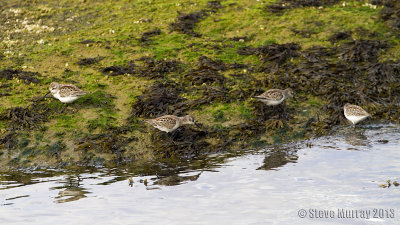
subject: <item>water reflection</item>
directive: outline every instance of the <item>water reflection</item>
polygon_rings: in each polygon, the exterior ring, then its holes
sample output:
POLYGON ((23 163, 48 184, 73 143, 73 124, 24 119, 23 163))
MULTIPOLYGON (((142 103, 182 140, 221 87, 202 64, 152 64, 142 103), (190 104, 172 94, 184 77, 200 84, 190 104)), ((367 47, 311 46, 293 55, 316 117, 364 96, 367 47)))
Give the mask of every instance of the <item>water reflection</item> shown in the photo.
POLYGON ((57 197, 55 197, 57 203, 62 203, 79 200, 80 199, 88 197, 85 195, 92 192, 85 191, 87 190, 85 188, 77 187, 69 187, 59 192, 57 197))
POLYGON ((160 177, 154 178, 152 179, 155 180, 154 185, 159 185, 170 186, 182 184, 186 182, 187 181, 195 181, 199 178, 202 173, 203 172, 201 172, 194 175, 183 175, 185 174, 179 175, 177 174, 161 178, 160 177))
POLYGON ((298 158, 297 153, 297 149, 294 145, 289 147, 275 147, 271 149, 267 149, 264 160, 263 161, 263 165, 256 169, 261 170, 271 170, 276 169, 285 165, 288 163, 295 163, 298 158))
MULTIPOLYGON (((201 224, 287 224, 310 223, 306 218, 299 222, 298 209, 307 208, 327 209, 346 208, 352 209, 389 208, 400 210, 400 188, 393 185, 385 189, 378 185, 390 180, 398 182, 400 171, 400 153, 397 148, 400 144, 399 126, 378 126, 364 127, 353 129, 338 129, 333 136, 316 139, 301 143, 274 146, 258 151, 231 152, 212 155, 189 162, 163 162, 122 166, 117 168, 84 168, 84 170, 30 171, 0 174, 0 214, 9 216, 0 217, 0 224, 27 224, 24 218, 37 218, 36 224, 47 224, 62 223, 70 219, 77 221, 90 215, 96 217, 92 222, 103 223, 114 221, 117 214, 120 224, 128 224, 133 220, 138 224, 186 224, 193 220, 201 224), (62 216, 59 212, 68 212, 68 216, 62 216)), ((374 222, 353 219, 339 222, 357 224, 374 222)), ((389 218, 380 218, 375 221, 395 224, 400 222, 389 218)), ((339 221, 330 220, 334 225, 339 221)), ((329 221, 323 220, 319 224, 329 221)))
POLYGON ((55 198, 57 203, 63 203, 67 202, 74 201, 87 197, 86 194, 90 193, 92 192, 87 191, 86 188, 80 187, 83 186, 79 183, 83 180, 82 179, 79 175, 67 175, 63 180, 56 182, 63 185, 59 186, 58 186, 50 188, 50 190, 60 190, 55 198))

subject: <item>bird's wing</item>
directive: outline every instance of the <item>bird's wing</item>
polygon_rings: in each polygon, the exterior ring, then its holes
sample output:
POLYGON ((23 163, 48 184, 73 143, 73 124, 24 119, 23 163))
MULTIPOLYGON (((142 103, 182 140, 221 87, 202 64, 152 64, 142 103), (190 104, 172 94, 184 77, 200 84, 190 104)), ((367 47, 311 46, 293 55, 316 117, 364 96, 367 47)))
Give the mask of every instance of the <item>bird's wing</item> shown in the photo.
POLYGON ((169 117, 159 117, 161 118, 157 118, 157 122, 161 125, 169 129, 173 129, 176 126, 177 120, 173 118, 169 117))
POLYGON ((77 87, 73 85, 62 85, 60 88, 59 93, 61 97, 72 96, 81 96, 86 94, 89 93, 81 90, 77 87))
POLYGON ((279 91, 275 89, 271 89, 258 96, 256 97, 270 100, 274 100, 283 98, 283 94, 279 91))
POLYGON ((369 116, 370 114, 364 110, 364 109, 359 106, 355 105, 351 105, 352 110, 355 115, 358 116, 369 116))

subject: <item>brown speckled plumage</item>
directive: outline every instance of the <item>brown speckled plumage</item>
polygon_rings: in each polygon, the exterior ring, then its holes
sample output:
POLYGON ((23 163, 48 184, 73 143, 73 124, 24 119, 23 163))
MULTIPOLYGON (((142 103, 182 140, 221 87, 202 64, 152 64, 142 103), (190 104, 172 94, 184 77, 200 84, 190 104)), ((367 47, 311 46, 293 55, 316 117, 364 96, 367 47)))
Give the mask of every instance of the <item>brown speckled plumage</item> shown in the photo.
POLYGON ((284 93, 283 95, 282 90, 278 89, 271 89, 258 96, 256 97, 265 98, 263 99, 273 100, 277 101, 282 99, 284 97, 284 93))
POLYGON ((60 100, 61 102, 66 103, 70 103, 76 100, 82 96, 91 92, 86 92, 81 90, 77 87, 73 85, 69 84, 59 84, 55 82, 53 82, 52 84, 51 82, 49 89, 53 96, 54 97, 60 100))
POLYGON ((289 97, 293 97, 293 93, 291 89, 287 89, 283 90, 279 89, 271 89, 258 96, 256 96, 254 97, 265 103, 268 105, 277 105, 279 104, 287 98, 289 97))
POLYGON ((166 115, 153 119, 149 119, 144 121, 150 124, 154 127, 162 131, 169 132, 171 132, 175 130, 184 124, 194 124, 194 118, 188 115, 183 117, 179 117, 172 115, 166 115))
POLYGON ((77 87, 73 85, 67 84, 61 84, 59 90, 60 97, 75 96, 81 96, 86 94, 89 93, 81 90, 77 87))
POLYGON ((355 124, 365 119, 371 115, 362 108, 360 106, 354 105, 347 103, 344 107, 344 114, 346 118, 354 124, 355 124))

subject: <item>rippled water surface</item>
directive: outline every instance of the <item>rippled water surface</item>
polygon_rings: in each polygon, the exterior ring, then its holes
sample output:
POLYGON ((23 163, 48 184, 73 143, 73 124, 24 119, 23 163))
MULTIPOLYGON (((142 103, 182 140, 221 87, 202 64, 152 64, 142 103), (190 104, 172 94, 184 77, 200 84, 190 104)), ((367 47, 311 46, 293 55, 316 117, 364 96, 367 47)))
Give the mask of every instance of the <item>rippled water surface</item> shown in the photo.
POLYGON ((333 136, 285 146, 276 146, 262 150, 250 152, 230 158, 222 155, 211 156, 209 161, 215 161, 214 165, 202 169, 182 171, 174 175, 166 176, 140 176, 126 172, 121 174, 109 169, 81 173, 75 172, 62 175, 48 176, 49 172, 35 171, 22 175, 18 173, 1 174, 0 179, 0 224, 400 224, 400 186, 393 185, 393 181, 400 181, 400 127, 393 125, 381 125, 338 131, 333 136), (391 186, 385 189, 379 185, 387 185, 387 180, 391 180, 391 186), (370 211, 369 219, 358 218, 370 211), (129 177, 134 183, 130 185, 129 177))

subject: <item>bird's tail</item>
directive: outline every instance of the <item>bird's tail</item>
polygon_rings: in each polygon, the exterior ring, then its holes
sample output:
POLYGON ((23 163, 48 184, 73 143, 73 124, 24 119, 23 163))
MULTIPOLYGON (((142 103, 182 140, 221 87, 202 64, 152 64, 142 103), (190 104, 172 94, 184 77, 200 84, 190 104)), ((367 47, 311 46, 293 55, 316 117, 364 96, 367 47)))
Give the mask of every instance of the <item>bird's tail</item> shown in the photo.
POLYGON ((147 119, 143 120, 143 122, 153 125, 153 123, 152 119, 147 119))
POLYGON ((81 96, 92 93, 93 92, 80 91, 82 92, 76 93, 77 96, 81 96))

